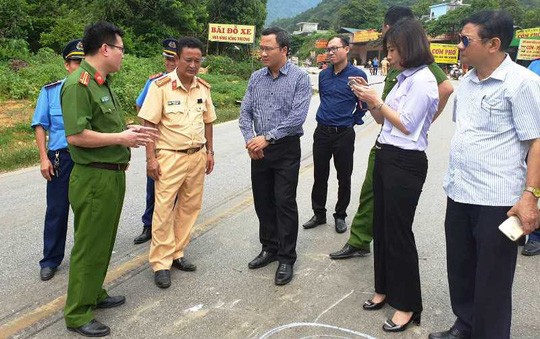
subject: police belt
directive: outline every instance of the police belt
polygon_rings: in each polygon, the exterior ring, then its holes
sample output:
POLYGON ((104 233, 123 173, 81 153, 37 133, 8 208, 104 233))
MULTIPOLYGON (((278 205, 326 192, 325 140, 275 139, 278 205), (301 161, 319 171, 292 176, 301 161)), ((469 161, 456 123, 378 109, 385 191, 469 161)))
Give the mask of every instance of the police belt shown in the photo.
POLYGON ((51 150, 47 151, 49 152, 56 153, 56 152, 61 153, 69 153, 69 149, 67 148, 61 148, 63 149, 51 150))
POLYGON ((193 154, 200 151, 204 146, 200 146, 198 147, 186 149, 178 150, 162 149, 165 150, 175 152, 179 152, 189 154, 187 155, 193 154))
POLYGON ((106 163, 95 162, 87 164, 87 166, 95 168, 102 169, 117 171, 125 171, 129 168, 129 163, 120 164, 110 163, 106 163))

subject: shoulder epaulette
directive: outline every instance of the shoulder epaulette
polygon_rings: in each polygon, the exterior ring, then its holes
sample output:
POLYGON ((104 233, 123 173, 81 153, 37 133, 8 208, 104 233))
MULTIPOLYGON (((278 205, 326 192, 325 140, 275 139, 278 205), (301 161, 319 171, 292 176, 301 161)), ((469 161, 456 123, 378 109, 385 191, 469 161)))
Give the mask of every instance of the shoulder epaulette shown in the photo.
POLYGON ((46 88, 51 87, 59 84, 63 81, 62 80, 58 80, 58 81, 47 84, 42 87, 46 88))
POLYGON ((209 89, 211 89, 211 85, 207 82, 201 78, 199 77, 197 77, 197 79, 198 83, 199 83, 208 88, 209 89))
POLYGON ((166 84, 171 81, 171 78, 169 76, 165 76, 160 79, 156 80, 155 82, 158 87, 160 87, 166 84))
POLYGON ((79 82, 85 86, 89 86, 88 85, 90 81, 90 74, 88 72, 84 71, 83 73, 82 71, 80 78, 79 77, 79 82))
POLYGON ((149 76, 149 79, 152 80, 156 79, 160 77, 166 73, 160 72, 162 73, 159 73, 149 76))

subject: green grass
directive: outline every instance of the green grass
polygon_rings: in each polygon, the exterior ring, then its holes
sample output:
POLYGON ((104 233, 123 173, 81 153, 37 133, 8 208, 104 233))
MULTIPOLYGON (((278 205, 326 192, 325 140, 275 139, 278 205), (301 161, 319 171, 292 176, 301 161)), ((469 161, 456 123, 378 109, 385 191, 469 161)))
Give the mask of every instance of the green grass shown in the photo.
MULTIPOLYGON (((34 139, 34 134, 30 124, 34 108, 32 104, 36 102, 41 87, 47 83, 61 79, 66 76, 61 57, 47 49, 43 49, 27 60, 28 66, 17 70, 12 69, 11 63, 6 61, 0 62, 0 172, 8 171, 37 164, 39 160, 39 154, 34 139)), ((160 55, 153 58, 138 58, 127 54, 124 58, 121 71, 113 75, 111 86, 119 98, 121 106, 125 114, 125 122, 138 121, 134 107, 135 100, 149 76, 159 72, 163 66, 163 60, 160 55)), ((240 107, 236 102, 242 99, 247 87, 247 78, 241 76, 248 73, 245 69, 243 73, 237 71, 233 74, 219 74, 211 73, 200 76, 211 84, 212 99, 216 108, 217 124, 238 118, 240 107)), ((210 70, 223 69, 228 72, 232 70, 220 66, 217 62, 235 65, 232 61, 222 58, 218 58, 210 64, 210 70)))

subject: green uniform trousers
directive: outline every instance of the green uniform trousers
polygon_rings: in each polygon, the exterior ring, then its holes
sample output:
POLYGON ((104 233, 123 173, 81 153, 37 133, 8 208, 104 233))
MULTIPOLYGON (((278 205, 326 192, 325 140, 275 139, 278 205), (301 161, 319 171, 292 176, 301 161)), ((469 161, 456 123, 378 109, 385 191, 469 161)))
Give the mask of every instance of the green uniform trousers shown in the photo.
POLYGON ((69 198, 74 214, 74 245, 71 253, 69 279, 66 305, 64 311, 65 320, 67 327, 79 327, 94 319, 93 310, 97 303, 108 297, 107 292, 102 288, 114 245, 125 192, 125 172, 94 168, 82 165, 75 164, 70 178, 69 189, 69 198))
POLYGON ((347 244, 359 249, 370 249, 370 244, 373 238, 373 212, 374 208, 373 187, 373 175, 376 149, 374 145, 369 153, 368 164, 364 181, 361 190, 358 208, 351 225, 350 237, 347 244))

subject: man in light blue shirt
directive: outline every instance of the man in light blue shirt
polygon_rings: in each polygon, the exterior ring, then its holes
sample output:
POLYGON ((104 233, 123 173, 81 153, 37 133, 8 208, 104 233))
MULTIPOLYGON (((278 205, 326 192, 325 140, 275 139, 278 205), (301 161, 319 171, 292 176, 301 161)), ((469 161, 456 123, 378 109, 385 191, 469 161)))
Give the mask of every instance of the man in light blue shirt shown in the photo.
MULTIPOLYGON (((44 86, 39 95, 31 125, 35 132, 36 143, 39 149, 41 174, 47 181, 47 206, 44 225, 44 240, 43 257, 40 262, 40 277, 42 281, 51 280, 64 257, 69 209, 68 192, 69 177, 73 166, 73 162, 68 151, 60 101, 60 91, 65 79, 44 86), (47 148, 47 132, 49 137, 47 148)), ((78 68, 84 55, 81 39, 69 41, 63 51, 64 66, 69 75, 78 68)))
MULTIPOLYGON (((529 256, 540 255, 540 230, 537 230, 529 235, 527 242, 524 246, 522 250, 522 255, 529 256)), ((540 59, 532 61, 528 68, 530 70, 540 76, 540 59)))
POLYGON ((538 200, 540 193, 540 86, 540 79, 531 72, 513 62, 505 52, 513 37, 513 20, 507 12, 490 10, 479 12, 464 20, 458 47, 464 63, 473 66, 473 70, 464 76, 458 89, 454 104, 454 118, 456 129, 451 145, 449 167, 444 184, 445 191, 448 197, 445 222, 448 277, 452 309, 457 318, 451 330, 430 334, 430 339, 451 338, 510 338, 512 307, 512 287, 517 255, 517 244, 499 231, 498 227, 509 215, 516 215, 520 219, 524 233, 529 234, 539 227, 538 200))

